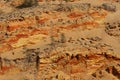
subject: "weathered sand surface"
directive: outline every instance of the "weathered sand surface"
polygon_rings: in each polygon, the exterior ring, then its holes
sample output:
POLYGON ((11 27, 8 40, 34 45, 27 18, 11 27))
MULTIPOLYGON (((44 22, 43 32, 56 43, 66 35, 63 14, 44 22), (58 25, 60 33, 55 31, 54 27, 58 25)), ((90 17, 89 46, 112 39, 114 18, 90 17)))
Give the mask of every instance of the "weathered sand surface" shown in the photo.
MULTIPOLYGON (((55 10, 51 11, 47 10, 50 4, 46 5, 48 7, 41 9, 41 14, 28 17, 21 21, 16 19, 10 20, 7 22, 1 21, 0 28, 1 33, 0 38, 1 38, 0 45, 0 80, 120 80, 120 27, 117 26, 117 23, 120 23, 119 14, 120 3, 117 3, 113 0, 81 0, 79 1, 64 3, 66 6, 57 11, 57 6, 55 10), (69 5, 80 3, 89 3, 93 5, 89 10, 85 11, 74 6, 69 12, 69 5), (111 11, 103 9, 99 9, 100 5, 104 3, 109 3, 116 6, 116 11, 111 11), (9 33, 8 38, 4 33, 3 35, 4 31, 9 33), (112 26, 107 27, 109 22, 112 26)), ((39 12, 39 8, 34 7, 35 11, 39 12)), ((10 11, 18 9, 10 7, 10 11)), ((40 6, 40 4, 44 5, 45 3, 38 2, 40 6)), ((2 5, 8 7, 10 3, 7 2, 8 6, 1 4, 2 5)), ((15 6, 19 5, 19 3, 14 3, 15 6)), ((4 12, 3 8, 0 10, 4 12)), ((58 5, 58 2, 54 3, 58 5)), ((8 11, 4 13, 9 13, 9 11, 8 11)))

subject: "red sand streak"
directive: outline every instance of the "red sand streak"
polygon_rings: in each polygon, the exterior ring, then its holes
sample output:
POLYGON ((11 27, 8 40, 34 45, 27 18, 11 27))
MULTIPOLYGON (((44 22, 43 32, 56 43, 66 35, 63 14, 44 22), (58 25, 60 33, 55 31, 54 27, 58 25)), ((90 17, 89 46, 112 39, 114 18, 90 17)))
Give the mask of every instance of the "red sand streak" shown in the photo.
POLYGON ((70 18, 74 18, 78 17, 83 16, 83 12, 82 14, 78 14, 74 12, 72 13, 71 13, 68 15, 66 16, 70 18))

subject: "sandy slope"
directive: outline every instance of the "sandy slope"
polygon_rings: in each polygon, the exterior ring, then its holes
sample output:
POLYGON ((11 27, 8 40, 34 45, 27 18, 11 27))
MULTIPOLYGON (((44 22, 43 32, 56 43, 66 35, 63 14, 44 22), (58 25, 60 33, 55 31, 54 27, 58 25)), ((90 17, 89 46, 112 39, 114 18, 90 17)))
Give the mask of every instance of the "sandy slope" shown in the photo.
MULTIPOLYGON (((89 22, 89 20, 92 21, 88 18, 88 22, 84 23, 84 21, 79 24, 74 24, 70 25, 65 23, 61 25, 57 23, 57 19, 62 17, 63 21, 70 20, 68 19, 73 20, 77 18, 80 19, 82 14, 84 17, 84 13, 75 8, 72 12, 53 12, 47 11, 41 15, 40 16, 40 20, 38 20, 39 24, 36 24, 36 20, 34 20, 36 18, 30 18, 31 20, 31 24, 27 25, 26 23, 27 27, 21 28, 15 24, 11 22, 13 24, 12 28, 16 28, 12 31, 18 29, 18 33, 13 33, 12 37, 8 38, 4 41, 5 43, 1 43, 2 45, 6 44, 7 40, 11 46, 12 47, 8 50, 5 49, 0 55, 3 61, 3 64, 1 68, 0 76, 0 80, 54 80, 119 80, 120 78, 120 63, 119 65, 120 59, 120 37, 117 37, 109 35, 105 32, 105 28, 104 21, 108 22, 113 23, 111 22, 115 20, 119 21, 120 20, 115 18, 119 16, 119 10, 116 11, 118 12, 111 12, 103 10, 101 12, 103 13, 104 17, 102 16, 98 13, 96 13, 92 15, 92 11, 94 12, 95 11, 90 9, 91 15, 87 17, 93 16, 91 17, 93 18, 95 23, 99 23, 97 25, 93 25, 95 24, 89 22), (40 58, 40 62, 38 68, 38 70, 36 70, 36 61, 34 59, 35 56, 29 57, 29 55, 33 54, 35 54, 36 49, 38 49, 39 56, 40 58), (21 29, 25 30, 26 29, 29 31, 24 34, 27 34, 27 38, 26 35, 18 35, 22 38, 15 38, 14 34, 17 35, 21 29), (49 23, 47 24, 48 25, 38 29, 33 29, 35 28, 45 22, 49 23), (61 38, 61 33, 63 33, 64 34, 65 42, 61 42, 63 35, 61 38), (53 22, 55 26, 51 26, 49 21, 49 17, 53 22), (32 58, 34 61, 27 62, 28 58, 32 58), (28 29, 28 27, 32 24, 34 28, 32 29, 28 29), (51 34, 55 40, 51 45, 52 40, 51 39, 51 34), (33 52, 26 51, 30 49, 34 49, 33 52), (103 17, 99 19, 95 18, 98 17, 103 17), (10 44, 10 39, 12 40, 13 39, 10 44), (104 15, 106 12, 107 16, 105 15, 104 15), (27 56, 25 55, 29 53, 27 56)), ((88 2, 97 6, 106 2, 111 3, 113 2, 100 0, 99 1, 93 0, 81 0, 79 3, 83 3, 88 2)), ((114 3, 114 5, 117 5, 117 9, 119 9, 119 5, 118 3, 114 3)), ((29 21, 29 18, 26 19, 29 21)), ((72 4, 72 3, 68 3, 68 4, 72 4)), ((18 23, 21 24, 23 23, 18 23)), ((2 47, 1 50, 2 52, 2 47)))

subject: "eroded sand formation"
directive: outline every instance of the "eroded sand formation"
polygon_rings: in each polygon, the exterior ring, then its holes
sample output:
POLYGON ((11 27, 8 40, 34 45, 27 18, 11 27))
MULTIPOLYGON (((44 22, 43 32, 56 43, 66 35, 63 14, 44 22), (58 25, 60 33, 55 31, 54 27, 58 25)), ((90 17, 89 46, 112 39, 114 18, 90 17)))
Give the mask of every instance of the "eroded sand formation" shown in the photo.
POLYGON ((24 3, 25 0, 9 0, 3 1, 1 0, 0 5, 1 6, 0 11, 0 80, 120 80, 120 25, 119 12, 120 2, 116 0, 98 0, 100 1, 92 0, 77 0, 55 1, 45 0, 47 1, 40 0, 36 4, 35 0, 28 0, 24 3), (31 1, 30 6, 28 3, 31 1))

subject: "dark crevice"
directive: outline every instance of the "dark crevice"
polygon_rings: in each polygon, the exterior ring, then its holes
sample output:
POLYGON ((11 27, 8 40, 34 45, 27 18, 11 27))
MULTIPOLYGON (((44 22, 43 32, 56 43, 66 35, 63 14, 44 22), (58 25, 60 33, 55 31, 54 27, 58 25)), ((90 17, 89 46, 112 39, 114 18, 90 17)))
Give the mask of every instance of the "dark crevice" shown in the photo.
POLYGON ((21 8, 26 8, 30 7, 35 6, 39 3, 38 2, 37 0, 26 0, 23 2, 24 3, 20 5, 15 8, 23 9, 21 8))

